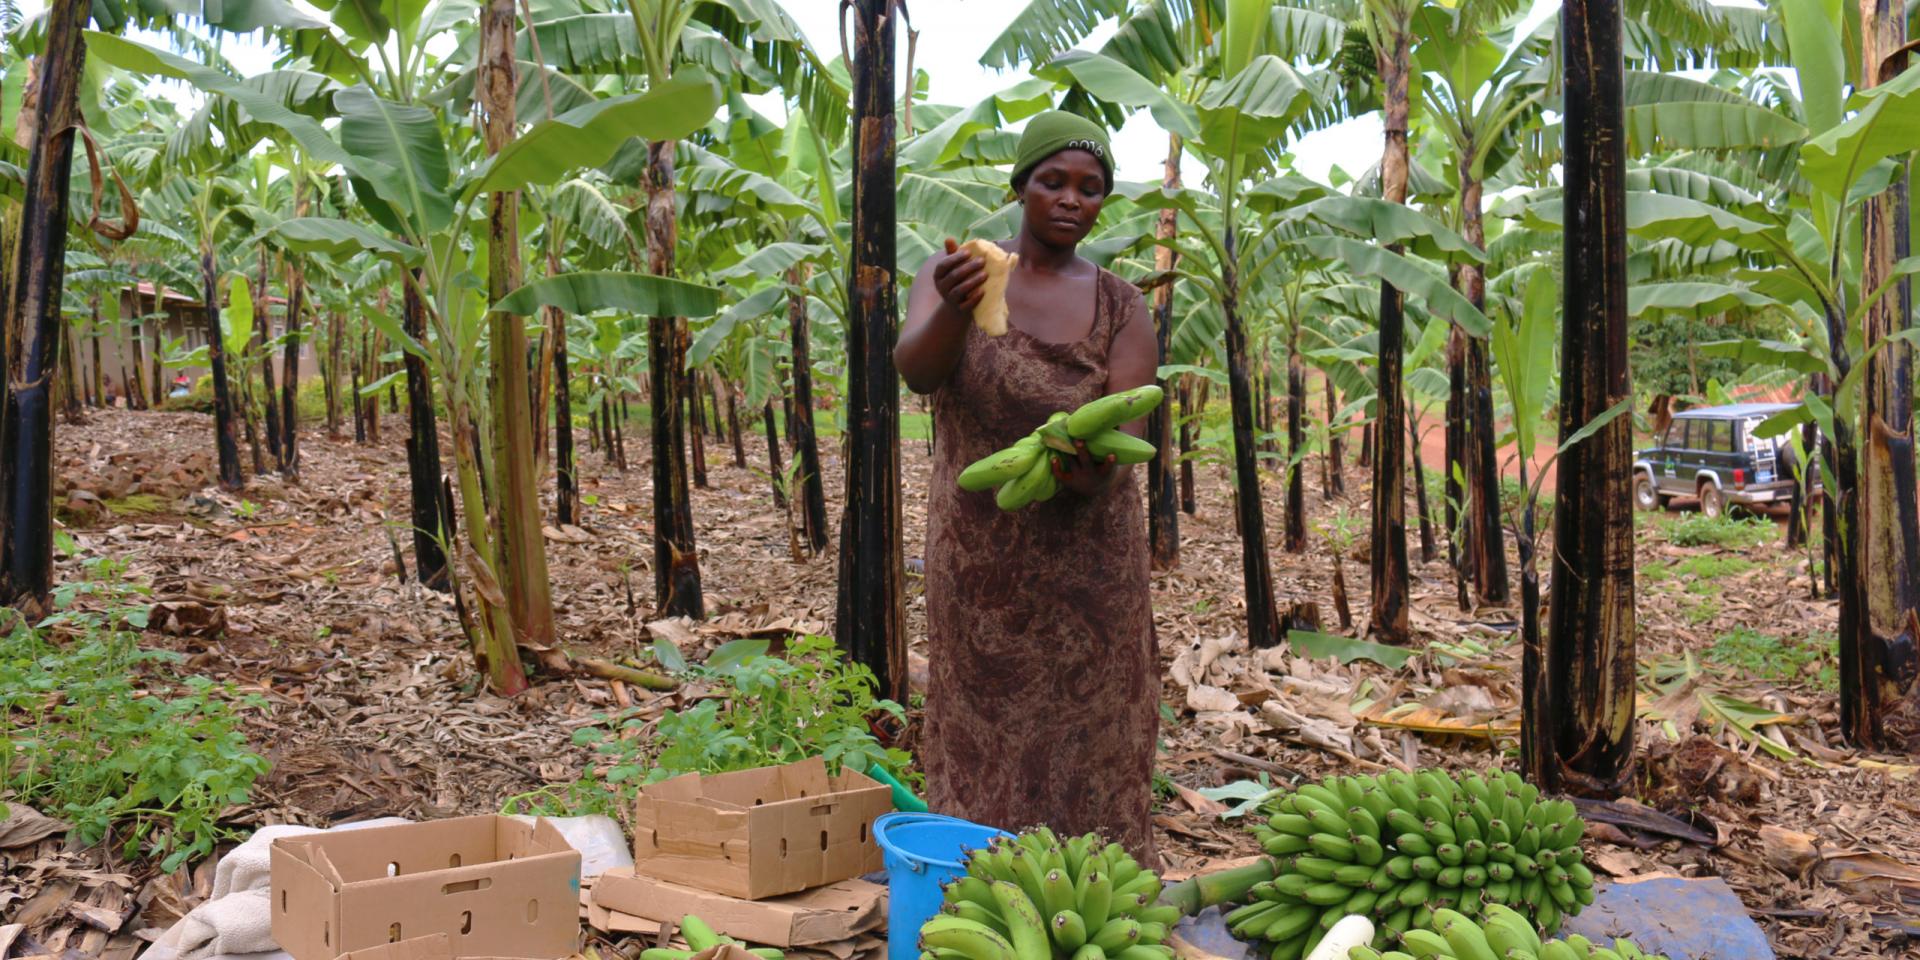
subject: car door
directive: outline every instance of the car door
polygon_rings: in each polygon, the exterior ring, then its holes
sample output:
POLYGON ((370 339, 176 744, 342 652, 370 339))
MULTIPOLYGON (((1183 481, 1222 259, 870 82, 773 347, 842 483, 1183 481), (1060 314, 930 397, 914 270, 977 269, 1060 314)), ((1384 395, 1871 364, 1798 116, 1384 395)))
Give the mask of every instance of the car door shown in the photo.
POLYGON ((1698 426, 1706 428, 1706 438, 1704 443, 1695 443, 1700 449, 1700 470, 1710 472, 1722 489, 1729 490, 1734 488, 1732 471, 1734 466, 1733 425, 1731 420, 1724 418, 1713 418, 1700 421, 1698 426))
POLYGON ((1693 421, 1686 418, 1676 418, 1670 425, 1665 438, 1661 445, 1658 483, 1663 492, 1690 492, 1691 487, 1679 479, 1680 461, 1687 444, 1688 425, 1693 421))

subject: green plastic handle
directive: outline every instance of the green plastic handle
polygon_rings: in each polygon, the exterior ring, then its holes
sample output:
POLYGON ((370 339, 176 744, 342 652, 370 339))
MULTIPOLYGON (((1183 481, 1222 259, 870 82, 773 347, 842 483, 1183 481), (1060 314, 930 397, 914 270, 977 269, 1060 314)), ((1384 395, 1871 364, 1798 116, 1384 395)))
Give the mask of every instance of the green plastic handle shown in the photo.
POLYGON ((925 813, 929 809, 926 802, 917 797, 905 786, 884 769, 876 764, 868 764, 865 774, 875 780, 887 785, 891 788, 893 803, 896 810, 904 812, 925 813))

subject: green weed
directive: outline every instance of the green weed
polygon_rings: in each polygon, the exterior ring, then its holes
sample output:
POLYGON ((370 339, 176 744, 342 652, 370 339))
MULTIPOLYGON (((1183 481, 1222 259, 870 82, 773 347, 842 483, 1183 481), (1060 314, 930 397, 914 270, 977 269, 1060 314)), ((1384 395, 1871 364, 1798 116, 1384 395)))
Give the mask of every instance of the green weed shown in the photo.
POLYGON ((227 806, 247 803, 253 783, 269 769, 266 760, 248 748, 237 710, 263 708, 266 702, 255 696, 237 697, 202 676, 177 679, 178 654, 139 649, 135 631, 145 625, 143 591, 120 582, 121 565, 101 560, 92 565, 89 579, 63 585, 54 594, 58 613, 37 625, 18 624, 0 640, 0 716, 6 717, 6 735, 0 739, 0 788, 21 801, 72 822, 74 839, 85 845, 113 835, 126 857, 140 852, 163 857, 161 869, 169 872, 188 859, 209 855, 216 843, 238 836, 218 822, 227 806), (82 595, 105 603, 101 612, 81 610, 75 603, 82 595))
POLYGON ((1785 637, 1766 633, 1746 627, 1739 627, 1718 637, 1702 656, 1706 661, 1742 670, 1756 678, 1779 682, 1808 681, 1823 690, 1837 690, 1837 637, 1832 631, 1820 631, 1806 637, 1785 637))
POLYGON ((1735 519, 1725 514, 1716 518, 1697 513, 1687 515, 1673 522, 1666 532, 1667 540, 1678 547, 1715 546, 1743 549, 1769 543, 1779 535, 1772 521, 1757 518, 1735 519))
POLYGON ((1716 597, 1703 597, 1698 601, 1689 605, 1684 609, 1684 614, 1689 623, 1697 626, 1705 623, 1717 617, 1722 609, 1722 605, 1716 597))
POLYGON ((167 502, 162 498, 151 494, 137 493, 121 498, 103 500, 103 505, 107 511, 117 516, 133 516, 157 514, 166 508, 167 502))
POLYGON ((716 651, 705 664, 680 670, 684 679, 700 681, 711 687, 711 695, 685 711, 667 711, 649 732, 650 721, 632 716, 609 729, 585 728, 575 732, 575 744, 592 748, 598 760, 580 781, 510 798, 505 811, 512 813, 615 813, 628 805, 639 786, 688 773, 714 774, 822 756, 834 771, 847 764, 880 766, 906 781, 911 758, 905 751, 883 748, 870 728, 868 719, 878 714, 903 722, 906 714, 897 703, 874 699, 872 674, 863 666, 845 661, 830 637, 795 639, 784 657, 766 655, 767 641, 737 641, 716 651))

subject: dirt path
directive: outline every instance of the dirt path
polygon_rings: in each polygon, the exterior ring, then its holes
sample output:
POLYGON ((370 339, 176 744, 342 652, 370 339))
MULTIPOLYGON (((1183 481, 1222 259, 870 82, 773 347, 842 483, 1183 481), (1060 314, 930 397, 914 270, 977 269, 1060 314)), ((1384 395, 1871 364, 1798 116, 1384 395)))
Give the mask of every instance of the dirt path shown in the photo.
MULTIPOLYGON (((402 420, 388 417, 378 446, 305 436, 301 486, 258 477, 239 497, 208 490, 210 422, 204 415, 108 412, 58 432, 59 472, 79 555, 62 562, 61 578, 76 577, 89 557, 125 558, 130 579, 153 583, 156 595, 219 606, 228 627, 218 636, 147 635, 147 642, 188 654, 187 668, 268 698, 272 710, 249 718, 250 738, 276 765, 249 805, 229 812, 240 825, 290 821, 323 824, 386 814, 425 818, 498 809, 505 798, 572 781, 595 757, 571 737, 628 698, 644 717, 681 704, 687 691, 655 697, 585 678, 547 678, 513 701, 479 694, 449 600, 396 577, 391 531, 408 561, 402 420)), ((1244 650, 1240 553, 1224 471, 1201 468, 1198 517, 1181 516, 1181 566, 1154 576, 1156 629, 1169 670, 1163 762, 1168 790, 1156 812, 1170 868, 1253 852, 1250 840, 1195 795, 1179 793, 1288 769, 1319 775, 1405 761, 1460 767, 1512 762, 1480 737, 1425 738, 1393 728, 1354 724, 1346 704, 1360 689, 1381 702, 1422 703, 1445 714, 1492 722, 1517 717, 1518 661, 1511 608, 1457 609, 1444 553, 1426 563, 1413 536, 1416 642, 1476 640, 1494 652, 1462 664, 1424 653, 1405 670, 1310 661, 1287 652, 1244 650), (1288 709, 1331 716, 1360 760, 1346 760, 1275 728, 1255 706, 1284 679, 1288 709), (1217 684, 1238 700, 1227 710, 1197 689, 1217 684)), ((579 531, 551 530, 549 559, 563 644, 578 654, 634 656, 663 634, 698 649, 759 630, 826 631, 834 602, 833 557, 793 560, 785 527, 759 474, 732 466, 730 446, 709 442, 710 489, 696 492, 694 508, 711 618, 703 625, 650 624, 649 481, 644 436, 628 437, 632 469, 621 474, 596 453, 580 455, 586 511, 579 531)), ((1640 723, 1642 742, 1654 745, 1642 781, 1651 798, 1718 823, 1724 846, 1598 844, 1617 874, 1665 870, 1726 876, 1753 909, 1818 909, 1824 914, 1766 921, 1784 955, 1885 956, 1884 945, 1867 941, 1867 903, 1769 867, 1759 827, 1771 823, 1822 835, 1832 843, 1920 850, 1920 811, 1884 773, 1776 761, 1701 721, 1713 769, 1686 768, 1654 722, 1640 723)), ((1807 600, 1800 562, 1767 545, 1735 550, 1675 547, 1664 539, 1670 517, 1641 516, 1639 634, 1642 663, 1678 663, 1682 652, 1704 653, 1731 630, 1805 634, 1832 628, 1833 606, 1807 600), (1719 557, 1719 573, 1696 577, 1688 564, 1719 557)), ((1759 681, 1710 675, 1687 702, 1712 690, 1766 704, 1790 720, 1781 739, 1804 756, 1833 758, 1834 695, 1809 677, 1759 681)), ((1305 556, 1272 552, 1279 598, 1316 601, 1332 631, 1332 562, 1318 533, 1305 556)), ((928 458, 922 443, 904 444, 907 557, 921 557, 928 458)), ((1347 469, 1348 499, 1324 500, 1316 464, 1308 471, 1311 521, 1339 510, 1365 516, 1363 472, 1347 469)), ((1367 619, 1366 544, 1342 561, 1357 624, 1367 619)), ((1282 514, 1278 482, 1263 485, 1269 541, 1277 544, 1282 514)), ((836 448, 822 449, 831 501, 843 468, 836 448)), ((923 635, 918 579, 909 579, 912 634, 923 635)), ((1439 463, 1439 429, 1422 438, 1428 464, 1439 463)), ((747 444, 752 465, 764 463, 763 441, 747 444)))

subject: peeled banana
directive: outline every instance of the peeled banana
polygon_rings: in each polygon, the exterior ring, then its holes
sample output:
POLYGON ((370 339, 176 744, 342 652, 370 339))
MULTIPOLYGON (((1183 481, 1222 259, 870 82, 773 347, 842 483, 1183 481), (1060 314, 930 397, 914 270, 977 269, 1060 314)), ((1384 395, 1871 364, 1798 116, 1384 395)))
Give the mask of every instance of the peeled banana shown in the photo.
POLYGON ((975 325, 988 335, 996 337, 1004 335, 1008 328, 1008 309, 1006 299, 1006 290, 1011 271, 1018 261, 1018 255, 1006 252, 996 242, 975 238, 961 245, 960 249, 984 260, 986 275, 982 290, 982 297, 972 311, 975 325))
POLYGON ((1077 456, 1076 440, 1085 442, 1088 453, 1097 459, 1112 456, 1117 464, 1137 464, 1151 460, 1158 454, 1154 445, 1117 430, 1119 426, 1153 410, 1161 400, 1161 389, 1151 384, 1095 400, 1072 412, 1056 412, 1039 428, 1013 445, 970 464, 957 477, 958 486, 969 492, 981 492, 998 486, 996 502, 1003 510, 1014 511, 1051 498, 1057 491, 1057 482, 1052 473, 1053 456, 1077 456))
POLYGON ((1364 914, 1376 918, 1375 951, 1397 943, 1418 957, 1429 957, 1443 912, 1472 918, 1502 910, 1549 934, 1594 899, 1592 872, 1583 864, 1579 840, 1586 827, 1569 801, 1545 799, 1515 773, 1495 771, 1456 778, 1439 769, 1356 777, 1331 777, 1267 799, 1249 827, 1275 862, 1275 879, 1253 887, 1250 906, 1267 902, 1273 909, 1229 914, 1229 926, 1238 937, 1269 941, 1273 958, 1292 958, 1310 953, 1322 931, 1345 914, 1364 914))
POLYGON ((1347 960, 1485 960, 1668 960, 1662 955, 1646 954, 1631 941, 1618 938, 1611 947, 1596 947, 1586 938, 1576 935, 1563 940, 1543 941, 1521 913, 1497 904, 1489 906, 1479 922, 1453 910, 1444 908, 1433 911, 1433 929, 1413 931, 1405 940, 1406 951, 1393 950, 1383 951, 1371 946, 1352 947, 1347 960))
POLYGON ((1012 839, 1002 838, 968 856, 965 873, 944 886, 942 911, 921 927, 921 960, 1173 960, 1173 951, 1161 943, 1180 916, 1177 908, 1156 904, 1162 888, 1157 875, 1140 867, 1123 849, 1092 834, 1062 840, 1043 826, 1012 839))

